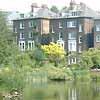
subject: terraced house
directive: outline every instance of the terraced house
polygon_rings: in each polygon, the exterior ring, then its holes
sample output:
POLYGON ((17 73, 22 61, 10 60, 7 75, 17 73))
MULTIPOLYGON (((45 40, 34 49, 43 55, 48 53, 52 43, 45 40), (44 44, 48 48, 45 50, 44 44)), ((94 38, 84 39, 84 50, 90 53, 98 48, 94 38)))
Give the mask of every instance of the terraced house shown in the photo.
MULTIPOLYGON (((66 52, 70 52, 70 53, 74 51, 80 53, 83 51, 93 47, 99 47, 100 45, 100 32, 99 34, 100 28, 100 16, 99 12, 94 11, 86 6, 86 5, 82 3, 78 4, 73 0, 71 0, 69 8, 58 13, 55 13, 51 12, 47 6, 48 5, 43 5, 40 7, 36 4, 35 3, 31 5, 31 12, 27 14, 20 14, 19 18, 13 20, 13 27, 14 33, 16 36, 16 41, 19 46, 20 50, 23 51, 28 50, 32 50, 36 44, 48 44, 51 42, 55 42, 62 46, 66 51, 66 52)), ((69 64, 74 63, 76 63, 77 59, 76 57, 73 57, 69 55, 69 64)))

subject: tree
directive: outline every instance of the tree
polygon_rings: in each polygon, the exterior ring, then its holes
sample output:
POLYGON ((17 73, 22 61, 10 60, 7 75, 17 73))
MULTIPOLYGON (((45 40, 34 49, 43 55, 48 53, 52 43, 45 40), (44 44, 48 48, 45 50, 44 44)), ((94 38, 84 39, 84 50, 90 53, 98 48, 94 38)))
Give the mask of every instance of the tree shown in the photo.
POLYGON ((35 66, 38 65, 39 67, 42 66, 42 62, 45 58, 45 56, 43 52, 40 48, 35 48, 33 51, 33 60, 35 60, 35 66))
POLYGON ((17 49, 15 44, 13 44, 13 33, 9 30, 7 26, 6 17, 7 17, 6 14, 5 14, 2 12, 0 12, 0 67, 3 66, 4 66, 11 62, 14 58, 12 57, 16 57, 15 56, 17 53, 17 49))
POLYGON ((65 52, 63 48, 57 44, 53 43, 48 44, 50 45, 42 45, 41 47, 43 50, 45 54, 47 54, 48 57, 50 61, 54 62, 55 66, 58 66, 59 61, 65 57, 65 52))
POLYGON ((58 9, 55 5, 51 7, 50 10, 55 13, 59 13, 59 10, 58 9))
POLYGON ((85 67, 91 68, 91 67, 100 65, 100 50, 98 49, 90 48, 92 49, 87 50, 89 51, 84 51, 80 56, 80 63, 79 61, 80 66, 85 67))
POLYGON ((65 13, 69 10, 68 9, 67 6, 65 6, 60 10, 65 13))

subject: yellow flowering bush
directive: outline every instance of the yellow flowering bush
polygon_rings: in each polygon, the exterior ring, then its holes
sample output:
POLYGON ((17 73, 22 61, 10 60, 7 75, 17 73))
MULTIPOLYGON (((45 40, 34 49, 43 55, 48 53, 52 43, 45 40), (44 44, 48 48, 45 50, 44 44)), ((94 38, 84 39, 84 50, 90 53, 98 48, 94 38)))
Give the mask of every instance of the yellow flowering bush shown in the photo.
POLYGON ((48 55, 49 59, 50 60, 56 62, 54 63, 58 63, 58 60, 60 60, 64 58, 65 56, 65 52, 63 48, 59 45, 55 43, 52 42, 48 45, 42 45, 41 47, 44 52, 48 55))

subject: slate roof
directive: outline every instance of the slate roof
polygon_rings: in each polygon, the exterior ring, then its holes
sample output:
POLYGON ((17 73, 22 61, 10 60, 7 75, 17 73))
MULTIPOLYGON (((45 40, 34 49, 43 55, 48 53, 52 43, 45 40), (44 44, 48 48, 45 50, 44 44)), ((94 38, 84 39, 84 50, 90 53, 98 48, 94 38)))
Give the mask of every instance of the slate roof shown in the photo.
POLYGON ((57 17, 57 15, 58 14, 54 13, 47 8, 40 8, 37 13, 36 17, 41 17, 48 18, 57 17))

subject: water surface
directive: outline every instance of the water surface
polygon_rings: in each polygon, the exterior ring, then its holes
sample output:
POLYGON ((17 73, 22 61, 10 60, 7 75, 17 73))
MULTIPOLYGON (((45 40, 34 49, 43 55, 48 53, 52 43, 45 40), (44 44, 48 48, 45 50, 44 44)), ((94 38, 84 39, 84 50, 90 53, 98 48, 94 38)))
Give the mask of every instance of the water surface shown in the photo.
POLYGON ((24 88, 23 96, 23 100, 100 100, 100 83, 92 82, 51 82, 48 84, 40 84, 34 85, 36 84, 27 85, 25 89, 24 88))

